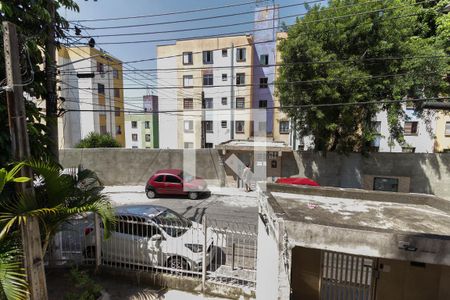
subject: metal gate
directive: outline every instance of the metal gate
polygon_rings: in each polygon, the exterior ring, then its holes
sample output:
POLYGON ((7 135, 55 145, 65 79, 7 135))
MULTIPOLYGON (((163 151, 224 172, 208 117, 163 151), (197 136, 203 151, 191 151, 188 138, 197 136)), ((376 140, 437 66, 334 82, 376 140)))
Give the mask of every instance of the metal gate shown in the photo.
POLYGON ((374 273, 376 260, 371 258, 360 256, 334 252, 322 251, 321 264, 321 269, 322 273, 321 278, 320 296, 321 300, 372 300, 373 290, 374 284, 376 279, 374 273))

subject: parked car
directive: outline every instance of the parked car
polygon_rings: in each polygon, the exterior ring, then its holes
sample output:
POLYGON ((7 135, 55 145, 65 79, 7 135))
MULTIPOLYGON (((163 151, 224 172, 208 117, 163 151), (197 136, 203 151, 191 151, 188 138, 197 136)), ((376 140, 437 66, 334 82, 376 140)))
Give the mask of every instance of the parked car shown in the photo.
POLYGON ((160 170, 150 177, 145 187, 145 191, 148 198, 154 198, 158 195, 186 195, 193 200, 204 194, 209 193, 205 180, 199 177, 195 177, 179 169, 163 169, 165 170, 160 170))
MULTIPOLYGON (((214 260, 214 244, 219 242, 219 236, 209 227, 206 231, 207 236, 206 249, 204 249, 205 237, 201 224, 192 221, 165 207, 153 205, 135 205, 118 207, 115 212, 117 220, 110 239, 102 240, 101 247, 102 259, 106 261, 146 266, 160 266, 175 269, 198 271, 202 268, 203 251, 206 251, 207 265, 214 260)), ((90 258, 95 258, 95 233, 92 225, 85 229, 86 240, 85 257, 90 258)), ((100 226, 102 235, 104 229, 100 226)))
POLYGON ((302 185, 317 186, 321 186, 316 182, 308 178, 300 178, 292 177, 290 178, 279 178, 274 182, 276 183, 283 184, 302 185))

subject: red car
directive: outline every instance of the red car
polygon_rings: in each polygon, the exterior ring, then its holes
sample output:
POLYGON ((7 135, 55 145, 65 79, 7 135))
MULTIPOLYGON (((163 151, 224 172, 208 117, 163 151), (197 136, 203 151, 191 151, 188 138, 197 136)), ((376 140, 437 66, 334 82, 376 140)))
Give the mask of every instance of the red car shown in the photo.
POLYGON ((146 185, 145 191, 148 198, 154 198, 158 195, 187 195, 190 199, 195 200, 201 195, 209 192, 205 180, 199 177, 195 177, 179 169, 163 169, 165 170, 160 170, 150 177, 146 185))
POLYGON ((316 182, 308 178, 278 178, 275 183, 284 184, 303 185, 315 186, 319 186, 320 185, 316 182))

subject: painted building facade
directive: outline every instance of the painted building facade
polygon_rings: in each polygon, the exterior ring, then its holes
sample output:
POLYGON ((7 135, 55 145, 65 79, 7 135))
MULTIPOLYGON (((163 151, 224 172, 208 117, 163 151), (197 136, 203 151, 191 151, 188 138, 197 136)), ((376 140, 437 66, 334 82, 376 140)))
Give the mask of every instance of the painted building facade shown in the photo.
POLYGON ((435 152, 450 152, 450 114, 448 111, 447 113, 443 112, 438 112, 437 114, 436 125, 436 131, 435 138, 436 136, 435 145, 435 152))
POLYGON ((91 132, 109 134, 117 140, 121 145, 125 146, 124 106, 122 62, 116 58, 91 47, 81 47, 67 48, 63 47, 58 50, 57 57, 58 65, 64 65, 59 70, 59 84, 58 92, 61 102, 61 107, 66 111, 58 121, 59 139, 59 148, 73 148, 91 132))

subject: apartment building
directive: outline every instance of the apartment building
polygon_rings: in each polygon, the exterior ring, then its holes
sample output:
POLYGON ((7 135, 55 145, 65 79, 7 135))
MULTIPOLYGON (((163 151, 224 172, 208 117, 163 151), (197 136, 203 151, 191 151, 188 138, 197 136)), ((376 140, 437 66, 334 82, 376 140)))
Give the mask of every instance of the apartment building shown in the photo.
POLYGON ((440 112, 438 112, 437 115, 436 123, 435 146, 435 152, 450 152, 450 113, 440 112))
POLYGON ((59 148, 71 148, 76 146, 80 140, 86 137, 89 133, 94 132, 111 135, 123 146, 125 146, 124 105, 122 64, 120 60, 95 48, 85 47, 61 47, 57 52, 57 62, 59 66, 58 85, 58 92, 61 102, 61 107, 66 111, 58 121, 59 139, 59 148))
POLYGON ((151 148, 159 148, 159 136, 158 107, 158 97, 153 95, 143 96, 143 103, 144 113, 125 113, 125 132, 126 148, 136 148, 140 149, 151 148))

